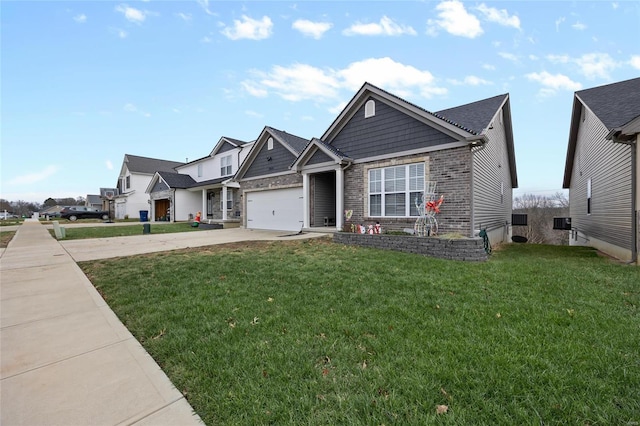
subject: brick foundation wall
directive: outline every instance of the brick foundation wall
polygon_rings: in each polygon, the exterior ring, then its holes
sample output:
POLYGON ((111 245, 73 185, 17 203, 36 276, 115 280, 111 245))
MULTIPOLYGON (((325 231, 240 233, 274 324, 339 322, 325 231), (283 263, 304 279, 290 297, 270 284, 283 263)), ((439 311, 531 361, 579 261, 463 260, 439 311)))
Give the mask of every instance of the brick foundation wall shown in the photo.
POLYGON ((451 260, 470 261, 487 261, 488 255, 484 249, 482 238, 446 239, 442 239, 435 237, 418 237, 410 235, 389 235, 385 234, 375 235, 340 232, 334 234, 333 238, 334 242, 350 245, 398 251, 419 254, 431 257, 451 260))

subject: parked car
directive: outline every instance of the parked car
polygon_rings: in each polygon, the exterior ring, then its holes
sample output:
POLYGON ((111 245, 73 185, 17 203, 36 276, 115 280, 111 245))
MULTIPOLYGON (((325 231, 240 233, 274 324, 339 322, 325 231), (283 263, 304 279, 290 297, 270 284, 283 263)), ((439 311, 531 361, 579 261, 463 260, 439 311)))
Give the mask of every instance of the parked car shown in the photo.
POLYGON ((14 214, 12 214, 5 212, 0 212, 0 219, 2 220, 13 219, 18 218, 18 216, 14 214))
POLYGON ((95 218, 105 220, 109 220, 109 212, 97 209, 92 207, 82 206, 69 206, 64 208, 60 212, 60 217, 71 221, 75 221, 79 219, 95 218))

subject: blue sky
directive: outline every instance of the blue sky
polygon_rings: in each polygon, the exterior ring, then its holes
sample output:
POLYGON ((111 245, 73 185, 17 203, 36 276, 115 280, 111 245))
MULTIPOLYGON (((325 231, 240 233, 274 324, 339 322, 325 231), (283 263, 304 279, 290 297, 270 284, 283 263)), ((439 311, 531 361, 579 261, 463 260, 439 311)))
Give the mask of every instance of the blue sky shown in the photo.
POLYGON ((505 93, 510 93, 519 187, 514 194, 532 193, 551 195, 561 190, 574 91, 640 76, 640 1, 505 1, 349 1, 197 1, 3 1, 1 5, 1 163, 0 198, 43 203, 46 198, 78 197, 97 193, 100 187, 114 187, 125 153, 177 161, 205 157, 222 136, 253 141, 266 124, 306 138, 320 137, 365 80, 433 112, 505 93))

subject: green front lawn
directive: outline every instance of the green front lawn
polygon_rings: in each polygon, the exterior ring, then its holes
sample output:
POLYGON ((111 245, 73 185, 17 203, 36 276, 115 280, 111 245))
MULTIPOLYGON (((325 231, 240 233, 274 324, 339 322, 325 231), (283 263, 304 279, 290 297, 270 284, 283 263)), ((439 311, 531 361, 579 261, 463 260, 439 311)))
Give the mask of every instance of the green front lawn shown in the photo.
MULTIPOLYGON (((108 226, 92 227, 77 227, 65 226, 65 222, 61 222, 60 226, 65 227, 65 240, 114 237, 136 235, 143 235, 143 222, 138 225, 130 225, 118 226, 117 223, 108 226)), ((161 224, 155 223, 150 223, 150 230, 152 234, 159 234, 181 232, 190 232, 202 230, 201 228, 193 227, 191 222, 181 222, 177 223, 165 223, 161 224)), ((55 231, 51 228, 49 232, 55 239, 55 231)))
POLYGON ((243 243, 83 263, 79 264, 122 321, 151 354, 207 424, 303 424, 316 425, 464 424, 513 425, 517 424, 630 425, 640 422, 640 268, 612 263, 589 248, 513 244, 495 251, 487 263, 466 263, 427 258, 416 255, 336 245, 326 238, 299 241, 243 243))

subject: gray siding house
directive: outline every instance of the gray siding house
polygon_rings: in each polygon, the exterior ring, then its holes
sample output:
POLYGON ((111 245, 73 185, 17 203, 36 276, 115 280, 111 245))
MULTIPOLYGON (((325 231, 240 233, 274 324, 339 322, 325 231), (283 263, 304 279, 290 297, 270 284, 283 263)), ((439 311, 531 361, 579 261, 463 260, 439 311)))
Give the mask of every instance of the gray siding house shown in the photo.
POLYGON ((517 187, 515 160, 509 98, 507 94, 434 113, 426 110, 366 82, 355 95, 321 138, 308 140, 266 127, 236 177, 243 189, 246 227, 288 230, 328 227, 341 230, 345 224, 344 210, 353 211, 350 223, 370 225, 378 222, 386 229, 412 228, 418 216, 414 198, 424 191, 425 182, 437 181, 437 194, 445 195, 438 219, 441 233, 459 233, 465 236, 475 236, 481 228, 487 231, 493 243, 509 240, 512 203, 512 188, 517 187))
POLYGON ((592 246, 614 257, 629 262, 638 262, 639 227, 638 206, 640 202, 639 165, 637 148, 640 131, 640 78, 624 81, 575 92, 574 97, 563 186, 569 190, 571 225, 570 244, 592 246))
POLYGON ((300 231, 303 226, 303 210, 302 175, 292 169, 291 165, 309 142, 308 140, 271 127, 266 126, 259 135, 247 157, 238 170, 234 179, 240 184, 242 199, 241 205, 243 226, 255 229, 265 229, 295 231, 300 231))
POLYGON ((412 228, 418 215, 415 200, 424 190, 426 181, 437 182, 436 193, 445 197, 438 216, 439 234, 458 233, 471 238, 482 229, 486 230, 492 243, 509 241, 512 206, 512 189, 517 187, 517 180, 509 98, 507 94, 433 113, 366 82, 319 140, 314 138, 297 159, 292 168, 303 175, 303 189, 305 202, 304 227, 333 226, 340 230, 345 223, 344 210, 352 210, 351 223, 368 225, 379 222, 384 230, 412 228))

